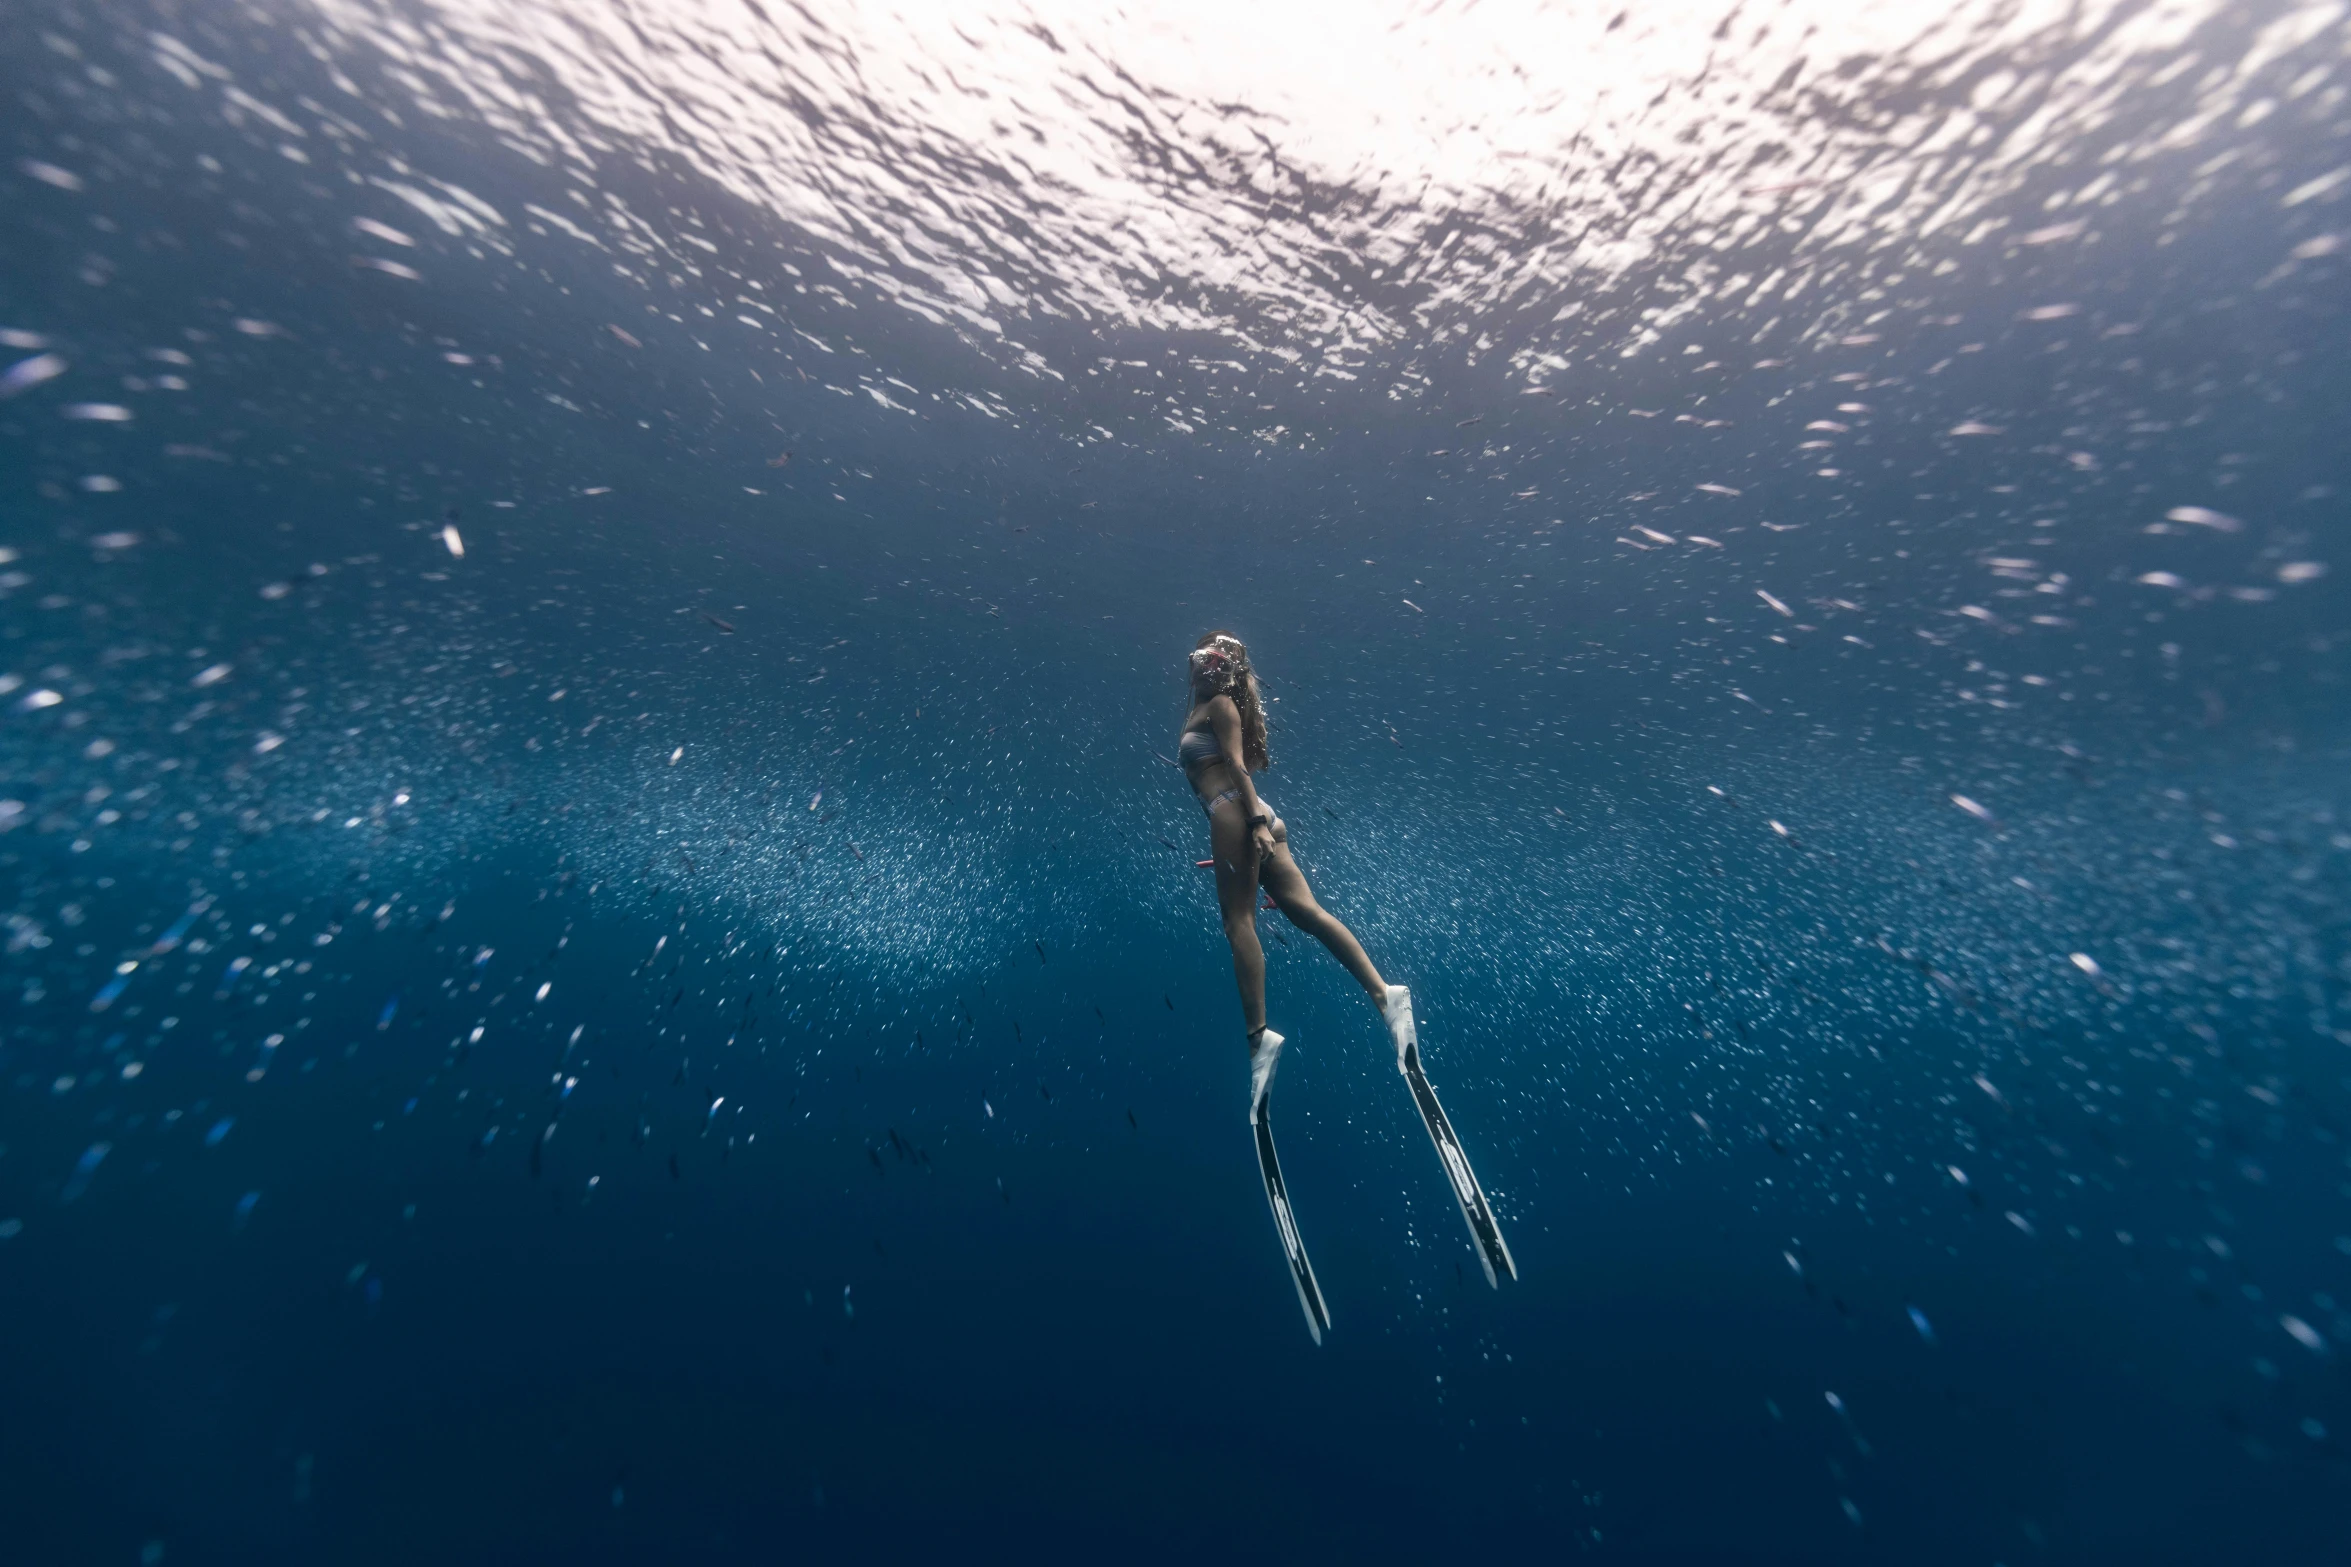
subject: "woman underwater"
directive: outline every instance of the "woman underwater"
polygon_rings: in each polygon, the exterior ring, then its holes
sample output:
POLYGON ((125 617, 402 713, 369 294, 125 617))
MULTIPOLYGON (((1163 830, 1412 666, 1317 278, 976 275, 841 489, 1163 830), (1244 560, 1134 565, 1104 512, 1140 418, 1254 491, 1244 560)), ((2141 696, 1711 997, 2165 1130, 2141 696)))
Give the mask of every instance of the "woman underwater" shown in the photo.
POLYGON ((1498 1273, 1517 1274, 1490 1207, 1422 1070, 1409 989, 1387 984, 1350 929, 1318 903, 1289 850, 1285 825, 1257 793, 1250 774, 1269 765, 1263 698, 1245 645, 1221 630, 1203 637, 1190 656, 1191 707, 1178 743, 1178 761, 1208 817, 1219 906, 1242 1004, 1251 1064, 1250 1116, 1267 1193, 1311 1333, 1318 1344, 1330 1320, 1292 1218, 1270 1131, 1270 1087, 1285 1038, 1266 1025, 1264 956, 1255 925, 1259 887, 1296 928, 1316 938, 1338 958, 1379 1010, 1396 1050, 1398 1070, 1410 1087, 1471 1230, 1489 1283, 1498 1286, 1498 1273))

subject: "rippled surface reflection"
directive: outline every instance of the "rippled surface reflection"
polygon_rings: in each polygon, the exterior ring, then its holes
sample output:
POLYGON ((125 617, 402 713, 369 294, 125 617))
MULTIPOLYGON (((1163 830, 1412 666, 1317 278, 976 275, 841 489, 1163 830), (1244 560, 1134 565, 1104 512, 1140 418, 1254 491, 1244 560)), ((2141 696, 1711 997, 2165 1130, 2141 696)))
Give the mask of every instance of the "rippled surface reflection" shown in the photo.
MULTIPOLYGON (((2081 243, 2168 158, 2248 154, 2242 133, 2274 115, 2309 117, 2336 8, 2205 4, 1193 6, 1142 12, 1095 6, 762 8, 718 1, 632 5, 353 4, 320 4, 313 36, 336 61, 429 113, 462 116, 593 188, 597 169, 636 159, 701 176, 824 243, 847 275, 908 311, 1016 349, 1040 318, 1194 333, 1409 393, 1408 356, 1474 333, 1533 385, 1589 357, 1638 351, 1693 314, 1725 328, 1776 320, 1798 342, 1865 324, 1865 289, 1906 284, 1926 302, 1970 287, 2012 246, 2081 243)), ((2163 223, 2198 221, 2193 192, 2163 223)))

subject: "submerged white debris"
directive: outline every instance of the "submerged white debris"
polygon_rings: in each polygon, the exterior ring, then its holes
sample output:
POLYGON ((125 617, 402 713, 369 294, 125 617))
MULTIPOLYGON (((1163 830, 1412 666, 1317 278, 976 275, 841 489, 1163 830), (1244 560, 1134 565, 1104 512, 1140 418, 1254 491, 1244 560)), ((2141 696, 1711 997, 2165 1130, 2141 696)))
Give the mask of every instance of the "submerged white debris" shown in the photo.
POLYGON ((67 361, 53 353, 43 353, 18 362, 0 375, 0 399, 10 398, 64 374, 69 367, 67 361))

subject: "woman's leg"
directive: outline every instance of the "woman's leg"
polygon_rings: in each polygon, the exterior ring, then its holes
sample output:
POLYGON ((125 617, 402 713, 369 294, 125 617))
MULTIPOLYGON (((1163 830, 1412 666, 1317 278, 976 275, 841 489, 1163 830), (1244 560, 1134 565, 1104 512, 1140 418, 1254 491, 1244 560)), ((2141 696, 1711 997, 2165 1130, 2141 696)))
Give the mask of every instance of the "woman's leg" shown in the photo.
POLYGON ((1319 940, 1347 969, 1376 1004, 1385 1005, 1387 986, 1358 940, 1346 926, 1319 904, 1287 847, 1286 829, 1277 824, 1275 852, 1261 867, 1260 877, 1267 893, 1295 927, 1319 940))
POLYGON ((1264 990, 1264 956, 1254 921, 1259 871, 1241 805, 1235 800, 1219 804, 1211 814, 1211 842, 1218 899, 1224 931, 1231 946, 1235 978, 1244 1016, 1245 1028, 1252 1037, 1266 1025, 1264 990))

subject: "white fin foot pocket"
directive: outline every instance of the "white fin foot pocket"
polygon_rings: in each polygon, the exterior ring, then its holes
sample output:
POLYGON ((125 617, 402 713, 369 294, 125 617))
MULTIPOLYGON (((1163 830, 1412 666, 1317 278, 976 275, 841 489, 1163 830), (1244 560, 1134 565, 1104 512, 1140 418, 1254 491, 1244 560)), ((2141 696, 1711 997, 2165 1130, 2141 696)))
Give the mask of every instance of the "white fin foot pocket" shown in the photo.
POLYGON ((1250 1111, 1253 1119, 1267 1100, 1285 1038, 1268 1027, 1255 1034, 1250 1057, 1251 1076, 1250 1111))
POLYGON ((1404 1071, 1407 1053, 1417 1044, 1417 1032, 1409 987, 1393 985, 1387 988, 1385 997, 1378 1006, 1397 1053, 1397 1064, 1400 1072, 1404 1071))

